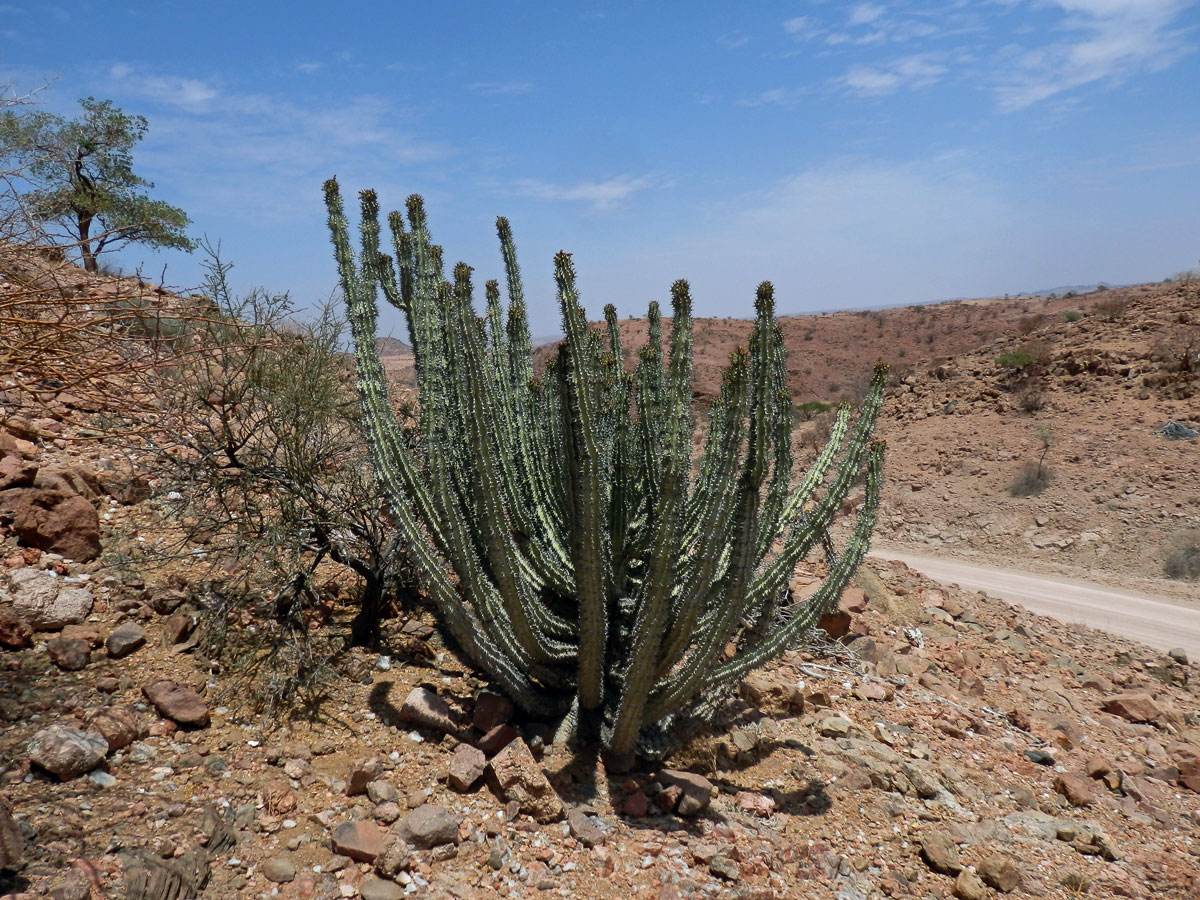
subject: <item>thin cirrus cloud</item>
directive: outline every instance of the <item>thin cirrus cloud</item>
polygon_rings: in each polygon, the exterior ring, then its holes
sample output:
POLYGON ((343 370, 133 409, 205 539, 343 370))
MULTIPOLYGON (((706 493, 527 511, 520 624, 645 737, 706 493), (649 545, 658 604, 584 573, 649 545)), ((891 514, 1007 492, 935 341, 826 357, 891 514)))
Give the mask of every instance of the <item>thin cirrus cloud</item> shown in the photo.
POLYGON ((522 179, 513 183, 512 192, 539 200, 581 203, 589 206, 598 211, 608 210, 620 205, 639 192, 659 185, 661 180, 649 175, 637 176, 623 174, 600 180, 588 180, 567 184, 557 184, 535 179, 522 179))
POLYGON ((108 73, 110 80, 127 85, 142 97, 194 112, 208 110, 210 102, 218 97, 220 92, 216 87, 198 79, 143 73, 139 72, 131 65, 121 63, 111 66, 108 73))
POLYGON ((287 220, 312 204, 313 184, 336 171, 349 171, 373 177, 386 177, 401 168, 449 160, 456 150, 443 141, 423 138, 407 125, 405 113, 386 99, 370 94, 347 98, 334 103, 290 98, 272 94, 232 92, 213 82, 148 71, 122 62, 108 69, 109 85, 118 97, 135 97, 158 106, 147 147, 138 155, 152 167, 177 182, 192 195, 188 208, 259 223, 287 220))
MULTIPOLYGON (((876 97, 929 87, 953 74, 992 97, 999 112, 1012 113, 1090 85, 1118 85, 1138 74, 1164 70, 1195 49, 1190 31, 1180 25, 1181 14, 1196 0, 996 0, 992 10, 939 0, 923 2, 859 3, 824 16, 810 15, 792 17, 782 22, 783 32, 794 42, 823 44, 835 56, 875 46, 913 42, 920 51, 891 60, 854 62, 831 83, 858 97, 876 97), (1014 27, 999 10, 1004 10, 1051 16, 1050 27, 1014 27), (945 43, 951 36, 959 43, 951 50, 945 43)), ((799 92, 776 87, 741 105, 795 105, 799 92)))
POLYGON ((896 59, 880 65, 854 65, 839 80, 839 84, 848 91, 862 97, 876 97, 891 94, 903 89, 917 90, 931 86, 939 81, 947 72, 948 68, 927 54, 916 54, 896 59))
POLYGON ((1017 56, 1008 76, 995 89, 998 106, 1002 111, 1013 112, 1083 86, 1103 82, 1119 83, 1140 72, 1163 70, 1191 49, 1185 32, 1176 26, 1180 13, 1193 4, 1184 0, 1056 0, 1056 4, 1066 15, 1062 28, 1073 37, 1026 50, 1017 56))

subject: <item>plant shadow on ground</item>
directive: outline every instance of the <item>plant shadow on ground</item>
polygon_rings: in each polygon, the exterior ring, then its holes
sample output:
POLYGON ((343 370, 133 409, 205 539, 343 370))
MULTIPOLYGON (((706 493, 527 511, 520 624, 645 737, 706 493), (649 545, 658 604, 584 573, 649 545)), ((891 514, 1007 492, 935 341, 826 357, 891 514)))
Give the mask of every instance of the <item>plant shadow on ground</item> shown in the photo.
MULTIPOLYGON (((693 819, 668 812, 659 812, 652 797, 648 797, 648 814, 640 817, 623 812, 623 801, 629 795, 653 782, 656 771, 672 767, 668 760, 658 764, 642 761, 627 773, 609 773, 603 765, 600 747, 595 742, 572 742, 566 747, 545 755, 540 761, 555 789, 568 808, 578 808, 598 814, 606 799, 613 809, 611 816, 634 828, 657 830, 665 834, 683 831, 696 838, 706 837, 701 822, 728 823, 730 818, 710 807, 693 819)), ((775 813, 792 816, 814 816, 827 814, 835 804, 822 777, 791 776, 797 784, 793 790, 763 789, 739 783, 738 773, 756 766, 780 750, 791 750, 810 758, 816 752, 800 740, 790 737, 763 737, 754 753, 742 755, 741 759, 723 761, 719 770, 710 766, 707 777, 720 793, 728 796, 747 790, 770 796, 775 805, 775 813)), ((366 705, 384 726, 415 729, 434 745, 443 739, 443 733, 403 720, 393 689, 399 682, 379 680, 371 688, 366 705)), ((546 723, 521 717, 518 712, 511 723, 527 741, 534 735, 550 735, 554 729, 546 723)), ((460 732, 452 737, 465 740, 469 729, 469 698, 439 693, 465 724, 460 732)), ((691 744, 703 743, 733 726, 728 715, 717 726, 698 733, 691 744)), ((440 675, 452 672, 427 660, 411 660, 406 665, 420 666, 440 675)), ((417 678, 415 684, 433 687, 431 679, 417 678)), ((698 766, 685 763, 680 764, 692 772, 698 766)), ((734 714, 732 722, 745 718, 734 714)))

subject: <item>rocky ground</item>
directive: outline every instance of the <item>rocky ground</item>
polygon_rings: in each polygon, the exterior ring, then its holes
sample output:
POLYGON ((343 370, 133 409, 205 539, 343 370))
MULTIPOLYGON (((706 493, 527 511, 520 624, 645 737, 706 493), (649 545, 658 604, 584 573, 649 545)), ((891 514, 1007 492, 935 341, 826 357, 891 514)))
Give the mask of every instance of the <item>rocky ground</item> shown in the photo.
POLYGON ((315 720, 279 724, 235 716, 224 680, 189 645, 186 627, 199 600, 188 591, 114 579, 51 554, 24 553, 6 561, 1 747, 3 795, 13 819, 0 815, 3 852, 25 857, 5 896, 187 897, 200 888, 211 897, 680 897, 1073 896, 1189 897, 1200 891, 1200 721, 1195 667, 1180 654, 1165 657, 1100 633, 1070 629, 991 600, 928 584, 898 565, 863 571, 830 629, 845 633, 835 652, 794 654, 750 681, 727 722, 666 765, 611 778, 586 752, 546 743, 549 724, 513 721, 509 707, 429 639, 422 622, 396 623, 380 655, 358 658, 361 675, 338 685, 315 720))
MULTIPOLYGON (((826 898, 911 897, 1200 897, 1200 674, 1183 653, 1164 655, 1115 637, 1043 619, 989 598, 930 583, 899 564, 874 563, 860 571, 821 647, 793 654, 751 679, 716 730, 663 764, 612 777, 587 749, 552 743, 552 724, 522 720, 440 644, 422 614, 390 621, 375 653, 353 652, 315 714, 264 718, 247 712, 238 673, 205 656, 195 627, 210 598, 194 569, 141 570, 128 564, 130 546, 160 542, 170 531, 170 485, 156 481, 139 455, 98 439, 86 401, 66 395, 46 407, 20 409, 6 396, 0 444, 0 893, 6 898, 366 897, 826 898)), ((1003 480, 1002 466, 972 474, 969 464, 994 433, 966 416, 999 414, 988 350, 947 377, 904 381, 885 431, 903 424, 916 436, 907 451, 893 438, 895 476, 918 501, 886 511, 884 528, 901 535, 989 479, 1003 480), (954 455, 934 451, 955 434, 954 455)), ((1137 475, 1143 454, 1164 445, 1097 428, 1095 445, 1080 442, 1080 467, 1102 464, 1135 479, 1136 516, 1163 504, 1172 526, 1196 514, 1185 495, 1191 443, 1150 458, 1175 480, 1137 475)), ((1168 402, 1108 359, 1095 414, 1114 416, 1117 402, 1168 402)), ((1047 520, 1033 529, 1055 529, 1077 496, 1045 494, 1047 520)), ((1066 359, 1049 389, 1053 405, 1074 397, 1066 359)), ((799 572, 794 587, 802 595, 822 573, 799 572)), ((1142 411, 1147 431, 1160 408, 1142 411)), ((979 505, 1004 508, 990 493, 979 505)))

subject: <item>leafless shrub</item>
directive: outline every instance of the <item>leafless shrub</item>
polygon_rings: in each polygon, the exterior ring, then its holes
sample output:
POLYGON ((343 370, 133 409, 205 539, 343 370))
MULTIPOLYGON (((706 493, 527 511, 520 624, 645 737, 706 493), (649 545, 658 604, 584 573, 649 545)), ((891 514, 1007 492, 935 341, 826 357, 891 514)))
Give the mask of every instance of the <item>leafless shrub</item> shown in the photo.
POLYGON ((1200 579, 1200 530, 1187 530, 1176 535, 1170 547, 1164 563, 1164 571, 1167 577, 1178 580, 1195 581, 1200 579))

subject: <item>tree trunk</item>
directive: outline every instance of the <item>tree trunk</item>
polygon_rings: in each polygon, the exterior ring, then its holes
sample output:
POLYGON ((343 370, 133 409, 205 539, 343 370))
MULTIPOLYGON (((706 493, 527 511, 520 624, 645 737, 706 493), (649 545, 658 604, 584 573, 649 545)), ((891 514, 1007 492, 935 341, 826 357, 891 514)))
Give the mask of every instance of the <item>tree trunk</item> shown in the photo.
POLYGON ((92 249, 90 237, 90 230, 93 216, 81 214, 77 219, 77 225, 79 236, 79 247, 85 271, 94 274, 98 273, 98 265, 95 254, 92 249))
POLYGON ((351 642, 353 646, 371 647, 375 642, 384 605, 386 581, 374 575, 364 574, 363 592, 360 608, 351 625, 351 642))

